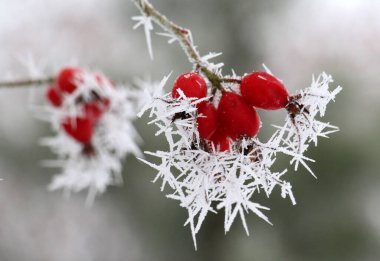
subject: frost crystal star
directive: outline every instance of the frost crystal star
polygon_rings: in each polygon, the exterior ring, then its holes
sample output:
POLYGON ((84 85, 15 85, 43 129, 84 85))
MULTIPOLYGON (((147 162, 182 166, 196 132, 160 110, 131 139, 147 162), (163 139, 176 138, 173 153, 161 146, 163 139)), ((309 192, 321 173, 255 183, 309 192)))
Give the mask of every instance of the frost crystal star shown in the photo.
POLYGON ((49 121, 57 134, 53 137, 41 139, 42 144, 50 147, 58 156, 58 160, 44 162, 46 166, 61 167, 61 173, 55 177, 49 186, 51 190, 60 189, 77 192, 89 188, 88 201, 90 205, 97 193, 103 193, 109 185, 122 184, 121 168, 121 160, 129 153, 140 155, 140 151, 137 143, 141 140, 131 122, 136 116, 136 107, 133 101, 136 97, 136 92, 120 86, 116 86, 101 74, 89 72, 81 69, 68 67, 62 70, 58 76, 54 85, 49 88, 46 95, 52 106, 47 106, 45 119, 49 121))

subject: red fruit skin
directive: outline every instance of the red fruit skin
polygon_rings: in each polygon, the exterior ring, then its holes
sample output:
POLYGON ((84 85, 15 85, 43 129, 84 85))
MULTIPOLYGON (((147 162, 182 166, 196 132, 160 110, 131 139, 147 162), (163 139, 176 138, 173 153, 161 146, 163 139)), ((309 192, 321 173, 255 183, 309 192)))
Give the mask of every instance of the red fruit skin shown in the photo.
POLYGON ((252 106, 248 105, 245 101, 240 95, 230 92, 224 92, 219 103, 217 111, 218 118, 219 124, 218 128, 224 129, 226 133, 233 141, 242 136, 255 137, 259 131, 260 125, 260 118, 256 111, 252 106))
POLYGON ((214 134, 212 136, 210 140, 214 146, 215 150, 221 152, 226 152, 230 150, 230 139, 228 135, 226 134, 224 129, 222 128, 218 128, 214 134))
POLYGON ((274 110, 284 108, 287 104, 289 95, 286 89, 282 83, 278 79, 271 75, 265 72, 253 72, 243 77, 241 83, 240 88, 242 97, 251 105, 260 108, 268 110, 274 110))
POLYGON ((96 78, 97 83, 102 84, 104 84, 105 83, 107 79, 102 75, 98 73, 93 74, 95 75, 95 80, 96 78))
POLYGON ((79 68, 71 67, 67 67, 63 69, 62 69, 58 75, 56 81, 56 83, 61 92, 68 93, 68 94, 72 93, 76 90, 77 86, 76 86, 75 82, 77 79, 77 75, 83 71, 79 68))
POLYGON ((58 89, 54 86, 49 86, 45 93, 45 95, 46 99, 55 107, 60 107, 62 104, 62 97, 58 89))
POLYGON ((102 106, 106 109, 104 110, 108 110, 110 106, 111 103, 109 99, 107 98, 103 98, 101 102, 102 102, 102 106))
POLYGON ((212 103, 207 101, 205 101, 198 104, 198 111, 197 124, 200 137, 203 139, 209 140, 216 130, 218 121, 217 120, 217 113, 216 109, 212 103))
POLYGON ((110 103, 108 99, 104 99, 104 100, 88 102, 89 103, 84 104, 84 113, 86 118, 87 118, 95 124, 98 122, 103 115, 109 108, 110 103))
POLYGON ((91 141, 93 133, 93 129, 94 125, 93 121, 89 118, 85 117, 77 117, 74 119, 70 118, 66 118, 62 123, 62 126, 66 133, 77 141, 84 144, 89 144, 91 141))
POLYGON ((175 98, 180 98, 180 94, 178 93, 178 89, 182 90, 182 91, 186 97, 191 98, 202 98, 206 97, 207 93, 207 85, 205 81, 199 74, 195 73, 186 73, 181 75, 180 75, 175 82, 172 89, 172 97, 175 98))
POLYGON ((98 73, 95 73, 95 78, 98 84, 102 85, 106 84, 110 84, 112 87, 116 87, 115 86, 114 82, 107 78, 103 75, 98 73))

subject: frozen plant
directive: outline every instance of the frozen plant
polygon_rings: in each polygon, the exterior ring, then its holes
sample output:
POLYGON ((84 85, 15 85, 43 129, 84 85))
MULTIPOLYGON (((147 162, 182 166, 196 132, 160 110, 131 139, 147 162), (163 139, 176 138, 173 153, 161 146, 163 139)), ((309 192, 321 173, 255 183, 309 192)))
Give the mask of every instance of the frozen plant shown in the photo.
POLYGON ((332 82, 332 77, 324 73, 313 79, 310 86, 290 95, 282 82, 275 77, 268 69, 239 76, 232 71, 232 75, 225 75, 222 71, 224 64, 210 62, 221 53, 211 53, 201 56, 197 50, 190 31, 175 24, 160 13, 146 0, 133 0, 142 14, 133 18, 136 22, 135 28, 144 27, 150 57, 154 58, 151 35, 155 23, 165 31, 157 34, 167 37, 169 43, 179 42, 193 67, 192 70, 177 77, 170 93, 165 93, 164 88, 170 76, 167 76, 158 84, 151 84, 140 80, 139 85, 144 91, 135 90, 116 85, 100 73, 91 72, 83 69, 70 67, 62 69, 56 77, 4 82, 0 86, 27 86, 53 84, 46 90, 46 98, 51 105, 45 107, 41 118, 51 123, 55 136, 42 139, 41 143, 51 148, 58 156, 57 160, 44 161, 46 166, 60 167, 60 172, 54 178, 49 187, 53 190, 62 189, 66 192, 88 190, 88 203, 92 202, 96 194, 104 192, 108 186, 122 183, 121 160, 129 153, 136 155, 146 164, 158 171, 154 181, 161 182, 161 190, 187 210, 189 216, 184 224, 189 225, 196 248, 196 237, 208 213, 224 212, 225 218, 224 228, 227 233, 236 219, 240 218, 247 233, 248 229, 244 215, 252 212, 270 224, 265 212, 270 209, 257 203, 256 196, 259 191, 269 197, 277 186, 280 190, 282 197, 296 203, 290 182, 284 179, 287 169, 274 172, 274 165, 281 154, 290 159, 289 164, 296 172, 301 164, 314 176, 309 164, 314 161, 305 154, 310 145, 317 145, 318 137, 326 137, 339 128, 321 121, 327 106, 341 90, 340 86, 332 90, 328 87, 332 82), (143 159, 138 147, 139 137, 132 124, 136 114, 140 116, 148 112, 151 121, 158 129, 156 134, 165 137, 170 148, 166 151, 145 152, 156 159, 150 161, 143 159), (275 126, 273 134, 266 142, 257 138, 262 124, 256 108, 268 111, 282 109, 287 111, 284 126, 275 126))
POLYGON ((264 72, 252 72, 240 77, 234 73, 230 77, 222 74, 223 63, 215 64, 208 60, 220 54, 211 53, 201 57, 193 43, 190 31, 175 24, 160 13, 147 0, 134 0, 142 15, 132 18, 138 22, 136 26, 144 25, 149 51, 152 58, 152 50, 150 34, 153 30, 152 21, 166 31, 160 34, 170 38, 169 43, 176 41, 180 43, 193 66, 193 71, 178 76, 170 93, 165 94, 163 89, 169 77, 164 78, 153 93, 148 91, 150 99, 139 115, 149 110, 150 124, 155 124, 158 129, 157 134, 165 137, 169 145, 169 151, 144 152, 149 155, 154 156, 156 161, 141 160, 158 171, 154 181, 161 181, 161 191, 168 191, 167 197, 179 201, 180 206, 186 208, 189 216, 185 223, 190 226, 195 247, 196 249, 196 237, 206 216, 210 212, 216 213, 223 209, 225 217, 224 228, 227 233, 235 219, 239 216, 248 235, 248 228, 244 216, 251 211, 270 224, 263 211, 270 209, 255 202, 255 195, 263 191, 269 198, 276 186, 280 187, 282 198, 288 197, 292 203, 296 203, 290 183, 282 178, 288 169, 277 172, 271 170, 280 154, 290 156, 290 162, 297 171, 299 163, 314 175, 307 163, 314 161, 304 155, 311 143, 317 144, 318 137, 326 137, 339 128, 319 120, 325 115, 326 106, 341 90, 340 86, 331 91, 328 86, 332 81, 332 77, 324 73, 312 81, 311 86, 301 90, 296 95, 290 95, 282 82, 272 75, 268 69, 264 72), (256 137, 262 124, 256 109, 272 110, 285 109, 287 113, 284 126, 277 126, 269 141, 261 141, 256 137))
POLYGON ((140 155, 138 144, 140 138, 132 123, 136 116, 137 92, 128 88, 117 86, 102 74, 88 71, 80 68, 66 67, 60 71, 53 82, 46 91, 46 98, 50 104, 45 107, 44 119, 50 122, 56 135, 52 137, 42 138, 41 143, 51 148, 53 152, 57 154, 58 159, 43 162, 48 166, 59 167, 61 171, 53 179, 49 186, 50 190, 63 189, 67 192, 72 191, 76 192, 85 189, 89 190, 87 203, 91 204, 96 194, 104 192, 109 185, 116 185, 122 183, 121 169, 122 170, 121 160, 128 154, 140 155))

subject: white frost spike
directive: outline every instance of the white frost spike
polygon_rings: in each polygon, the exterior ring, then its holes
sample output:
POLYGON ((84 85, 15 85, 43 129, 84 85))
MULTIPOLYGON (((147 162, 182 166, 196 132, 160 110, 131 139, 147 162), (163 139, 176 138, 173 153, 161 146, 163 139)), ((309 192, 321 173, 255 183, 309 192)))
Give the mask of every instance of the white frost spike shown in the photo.
POLYGON ((178 38, 172 34, 168 33, 167 33, 161 32, 163 33, 155 33, 158 35, 163 36, 168 38, 168 44, 171 44, 175 42, 176 41, 178 41, 178 38))
POLYGON ((203 65, 207 66, 207 68, 213 71, 218 72, 219 72, 224 65, 224 63, 219 63, 215 64, 208 61, 210 60, 221 55, 223 53, 219 53, 211 52, 210 53, 201 57, 200 60, 203 65))
POLYGON ((159 83, 152 83, 148 81, 139 81, 135 83, 140 86, 140 89, 142 89, 144 93, 139 101, 141 102, 138 107, 140 110, 137 114, 138 117, 142 117, 142 116, 145 112, 146 111, 150 109, 151 111, 151 117, 154 110, 155 111, 156 111, 155 106, 161 106, 162 104, 162 100, 160 100, 164 95, 164 88, 166 84, 166 83, 170 77, 171 73, 170 73, 162 79, 159 83))
POLYGON ((273 75, 273 74, 268 67, 264 64, 262 64, 263 67, 268 74, 273 75))
POLYGON ((333 82, 331 75, 327 75, 326 73, 322 73, 316 78, 318 79, 313 79, 311 86, 302 91, 302 97, 301 101, 304 105, 309 106, 311 111, 316 113, 319 112, 321 118, 324 116, 326 110, 326 106, 330 101, 334 101, 335 97, 343 88, 339 86, 331 92, 329 90, 329 83, 333 82))
POLYGON ((205 63, 206 63, 211 59, 218 57, 223 54, 221 52, 217 53, 213 52, 209 52, 211 53, 205 55, 201 57, 201 60, 205 63))
POLYGON ((139 16, 133 16, 132 19, 133 20, 138 22, 134 25, 133 29, 136 29, 142 25, 144 26, 144 31, 147 43, 147 46, 150 57, 153 61, 153 58, 154 60, 153 53, 151 38, 151 32, 153 29, 153 27, 152 18, 148 16, 143 15, 139 16))
POLYGON ((74 157, 71 157, 66 161, 61 174, 55 176, 49 187, 50 190, 63 189, 68 192, 72 191, 74 192, 78 192, 84 189, 89 189, 88 197, 86 201, 87 205, 91 205, 96 194, 103 193, 109 185, 118 185, 122 183, 121 169, 121 165, 120 161, 107 151, 101 151, 94 157, 90 157, 79 154, 74 157))
POLYGON ((61 171, 53 180, 49 186, 50 190, 62 189, 75 192, 88 189, 88 197, 87 204, 91 203, 96 195, 104 192, 109 185, 117 185, 122 183, 121 172, 122 168, 121 161, 127 154, 141 155, 138 143, 142 141, 131 122, 136 118, 139 96, 143 96, 142 91, 138 92, 123 86, 115 86, 101 74, 84 71, 76 74, 75 83, 77 87, 73 93, 64 95, 62 106, 58 107, 46 106, 42 118, 50 122, 53 129, 56 132, 55 136, 41 139, 41 144, 49 147, 59 158, 55 161, 45 161, 45 166, 59 167, 61 171), (83 107, 85 103, 93 101, 95 92, 100 98, 109 100, 109 105, 95 126, 95 130, 91 139, 92 153, 85 153, 83 144, 76 141, 65 132, 61 125, 66 118, 84 115, 83 107))

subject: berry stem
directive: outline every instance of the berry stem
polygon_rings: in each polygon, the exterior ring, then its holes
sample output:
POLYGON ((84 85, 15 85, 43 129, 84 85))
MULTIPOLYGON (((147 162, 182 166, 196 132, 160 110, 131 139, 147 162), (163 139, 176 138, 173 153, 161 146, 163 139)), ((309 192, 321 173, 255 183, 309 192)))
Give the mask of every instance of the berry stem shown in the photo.
POLYGON ((235 83, 240 84, 241 82, 241 80, 240 79, 228 78, 222 78, 221 81, 227 83, 235 83))
POLYGON ((196 69, 199 69, 207 78, 212 84, 213 92, 217 90, 224 92, 225 90, 222 85, 222 79, 215 73, 207 67, 207 63, 203 62, 199 53, 196 49, 191 40, 190 34, 189 30, 179 26, 170 20, 164 15, 157 11, 151 3, 147 0, 132 0, 136 5, 142 14, 152 18, 154 22, 160 26, 164 30, 170 33, 175 36, 189 59, 190 63, 192 63, 196 69))
POLYGON ((96 150, 92 143, 85 143, 87 144, 83 144, 82 152, 85 156, 90 157, 94 156, 96 154, 96 150))
POLYGON ((0 82, 0 88, 6 88, 19 87, 23 87, 33 85, 44 86, 53 82, 54 82, 55 78, 56 77, 46 77, 48 78, 32 79, 25 79, 12 81, 8 81, 0 82))
POLYGON ((220 77, 206 67, 203 66, 203 68, 201 65, 200 69, 202 73, 206 76, 211 83, 213 88, 212 87, 213 94, 217 91, 215 90, 219 90, 222 92, 226 91, 225 90, 221 83, 222 82, 220 77))

